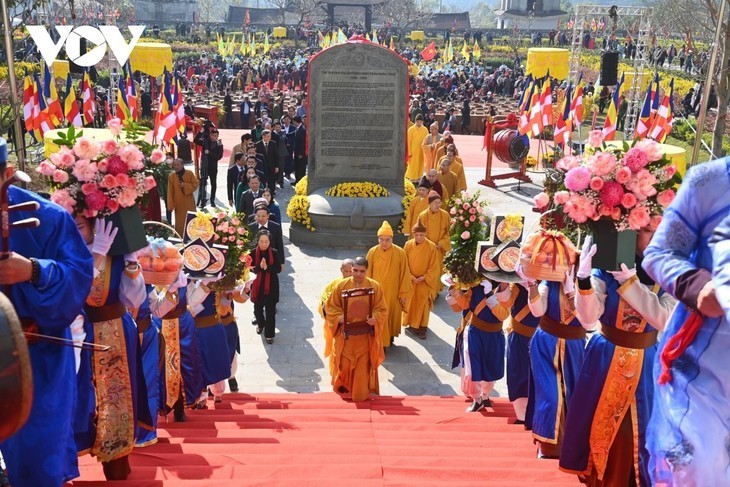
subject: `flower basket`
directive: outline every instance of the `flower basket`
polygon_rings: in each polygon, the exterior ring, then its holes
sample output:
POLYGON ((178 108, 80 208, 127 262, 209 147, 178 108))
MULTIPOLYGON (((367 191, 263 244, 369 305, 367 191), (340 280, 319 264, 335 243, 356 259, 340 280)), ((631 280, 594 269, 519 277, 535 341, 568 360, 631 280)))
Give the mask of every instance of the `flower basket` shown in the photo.
POLYGON ((144 278, 145 284, 149 285, 164 286, 168 286, 175 282, 179 274, 179 269, 175 271, 162 271, 158 272, 154 271, 144 270, 142 272, 144 278))
POLYGON ((114 256, 124 255, 142 249, 148 245, 144 228, 142 215, 138 205, 136 205, 126 208, 122 208, 104 219, 113 223, 114 227, 118 228, 118 232, 108 254, 114 256))
POLYGON ((567 273, 575 263, 577 252, 575 247, 566 236, 560 232, 543 230, 542 229, 529 235, 520 252, 519 262, 523 274, 530 279, 563 282, 567 273))
POLYGON ((138 256, 146 285, 152 285, 167 286, 175 282, 182 267, 182 258, 179 253, 179 249, 166 239, 173 237, 179 238, 177 232, 171 227, 160 222, 148 221, 143 222, 147 235, 146 239, 149 247, 138 256))
POLYGON ((610 271, 620 270, 622 262, 629 268, 635 267, 635 255, 637 232, 632 230, 617 231, 613 222, 607 219, 599 219, 593 223, 593 238, 594 242, 597 246, 597 250, 592 262, 594 268, 610 271))

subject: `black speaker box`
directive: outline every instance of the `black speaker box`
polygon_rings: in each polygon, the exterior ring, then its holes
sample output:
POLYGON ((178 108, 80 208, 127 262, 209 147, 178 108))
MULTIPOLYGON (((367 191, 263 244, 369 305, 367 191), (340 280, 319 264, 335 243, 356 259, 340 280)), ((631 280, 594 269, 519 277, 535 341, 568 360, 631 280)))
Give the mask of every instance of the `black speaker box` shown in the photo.
POLYGON ((603 86, 615 86, 618 82, 618 69, 619 53, 616 51, 604 51, 601 56, 600 79, 600 84, 603 86))

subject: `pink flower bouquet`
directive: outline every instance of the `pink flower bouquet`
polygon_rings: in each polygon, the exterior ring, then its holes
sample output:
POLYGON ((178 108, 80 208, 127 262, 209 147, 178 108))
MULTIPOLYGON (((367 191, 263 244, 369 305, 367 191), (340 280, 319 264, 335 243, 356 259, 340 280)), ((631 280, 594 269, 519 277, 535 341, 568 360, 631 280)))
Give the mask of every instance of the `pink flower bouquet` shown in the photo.
POLYGON ((614 148, 604 145, 589 154, 585 154, 576 165, 576 158, 571 156, 559 161, 548 178, 545 191, 535 197, 536 206, 543 211, 549 209, 556 210, 563 217, 558 219, 573 227, 586 227, 594 221, 605 219, 613 222, 617 231, 641 229, 657 221, 653 218, 662 214, 664 209, 671 203, 675 195, 674 189, 681 181, 681 177, 663 154, 658 143, 648 139, 630 144, 625 142, 622 148, 614 148))
POLYGON ((139 147, 149 148, 149 144, 125 143, 114 140, 98 142, 83 136, 83 131, 76 132, 72 125, 66 134, 60 133, 61 138, 54 141, 61 148, 41 163, 36 170, 48 178, 53 192, 50 199, 74 215, 81 214, 87 217, 105 217, 115 213, 120 209, 135 206, 157 184, 152 174, 152 168, 164 161, 164 153, 158 149, 151 150, 148 155, 139 147))

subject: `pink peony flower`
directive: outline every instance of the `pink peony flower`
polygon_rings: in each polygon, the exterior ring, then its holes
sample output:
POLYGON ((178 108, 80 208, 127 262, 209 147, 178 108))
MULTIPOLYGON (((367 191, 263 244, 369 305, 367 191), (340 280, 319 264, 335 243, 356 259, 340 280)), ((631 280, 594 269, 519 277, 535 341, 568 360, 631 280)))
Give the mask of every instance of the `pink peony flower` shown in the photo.
POLYGON ((464 210, 468 210, 469 208, 469 204, 467 203, 463 203, 462 207, 464 210))
POLYGON ((104 192, 98 190, 86 195, 86 205, 90 211, 95 212, 102 211, 105 207, 107 203, 108 197, 104 192))
POLYGON ((616 176, 616 181, 622 184, 625 184, 630 180, 631 176, 631 171, 629 168, 623 167, 617 171, 616 176))
POLYGON ((616 158, 611 152, 598 152, 590 157, 588 161, 589 166, 593 174, 600 177, 607 176, 613 173, 619 163, 616 158))
POLYGON ((129 167, 125 161, 118 155, 108 157, 107 164, 107 170, 110 175, 125 174, 129 172, 129 167))
POLYGON ((585 223, 588 219, 592 219, 596 213, 596 208, 590 200, 584 196, 575 194, 570 196, 569 200, 563 205, 563 209, 566 214, 577 223, 585 223))
POLYGON ((599 194, 600 199, 603 204, 610 207, 614 207, 618 205, 621 201, 622 196, 624 195, 624 189, 622 185, 614 181, 607 181, 604 185, 599 194))
POLYGON ((460 234, 462 235, 460 235, 463 240, 467 240, 469 239, 471 235, 469 231, 465 231, 460 234))
POLYGON ((131 144, 127 144, 119 149, 117 154, 126 164, 131 170, 141 170, 143 167, 144 155, 139 149, 136 145, 131 144))
POLYGON ((67 211, 72 214, 74 213, 76 202, 71 196, 68 190, 63 189, 54 192, 51 196, 51 201, 57 204, 62 207, 67 211))
POLYGON ((163 151, 159 149, 154 149, 151 154, 150 156, 150 160, 153 164, 158 165, 162 163, 165 159, 165 155, 163 151))
POLYGON ((102 159, 97 163, 97 167, 100 173, 105 173, 108 171, 108 159, 102 159))
POLYGON ((636 197, 633 193, 627 192, 622 196, 621 201, 621 205, 625 208, 629 209, 633 207, 637 204, 638 201, 636 197))
POLYGON ((76 142, 73 147, 73 151, 76 155, 78 157, 82 159, 87 159, 91 160, 97 157, 100 151, 99 145, 91 139, 86 137, 80 137, 76 142))
POLYGON ((541 192, 534 197, 535 206, 538 208, 542 208, 547 207, 550 201, 549 197, 545 192, 541 192))
POLYGON ((554 199, 557 204, 561 204, 561 205, 565 204, 568 200, 571 194, 567 191, 557 191, 554 195, 554 199))
POLYGON ((658 227, 662 220, 662 216, 660 215, 655 215, 651 217, 651 218, 649 226, 652 231, 656 231, 658 227))
POLYGON ((565 156, 556 163, 556 167, 562 171, 566 172, 576 167, 580 164, 580 159, 575 156, 565 156))
POLYGON ((107 202, 107 209, 112 213, 116 213, 119 209, 119 204, 116 200, 110 199, 107 202))
POLYGON ((456 215, 456 210, 455 208, 451 208, 449 213, 452 215, 456 215))
POLYGON ((646 152, 645 152, 637 147, 633 147, 628 150, 621 161, 622 165, 630 169, 632 173, 637 173, 645 167, 649 162, 646 152))
POLYGON ((107 125, 112 134, 116 137, 120 135, 122 131, 122 123, 120 119, 118 118, 113 118, 107 121, 107 125))
POLYGON ((476 220, 476 216, 475 215, 471 215, 469 218, 470 223, 471 222, 474 222, 476 220))
POLYGON ((614 221, 616 221, 620 220, 621 216, 621 209, 617 207, 613 209, 611 217, 614 221))
POLYGON ((676 174, 677 170, 676 166, 672 165, 668 165, 668 166, 664 168, 664 177, 668 180, 670 179, 676 174))
POLYGON ((84 195, 88 195, 98 190, 99 188, 95 183, 91 182, 89 182, 82 184, 81 191, 84 195))
POLYGON ((228 237, 224 237, 220 240, 224 243, 226 243, 228 241, 228 237))
POLYGON ((240 220, 237 218, 233 218, 232 220, 232 224, 236 226, 238 226, 240 224, 240 220))
POLYGON ((598 215, 603 216, 610 217, 613 211, 613 208, 602 204, 600 204, 598 208, 598 215))
POLYGON ((655 186, 658 182, 655 176, 649 171, 645 169, 642 169, 626 183, 626 187, 633 192, 639 201, 644 201, 649 197, 655 195, 657 192, 655 186))
POLYGON ((593 177, 590 182, 590 189, 596 191, 600 191, 604 186, 604 180, 600 177, 593 177))
POLYGON ((473 207, 469 209, 469 213, 473 215, 474 214, 476 213, 476 209, 473 207))
POLYGON ((584 190, 589 187, 591 177, 591 173, 587 168, 580 166, 572 168, 566 173, 565 180, 565 186, 572 191, 579 192, 584 190))
POLYGON ((115 176, 117 183, 118 186, 123 187, 129 187, 130 185, 130 180, 134 188, 135 183, 134 179, 130 178, 126 173, 120 173, 115 176))
POLYGON ((144 180, 144 187, 146 191, 149 191, 154 188, 157 184, 153 176, 146 176, 144 180))
POLYGON ((51 177, 57 168, 54 164, 47 160, 43 160, 36 169, 36 171, 43 175, 47 177, 51 177))
POLYGON ((62 184, 68 182, 69 178, 68 172, 61 170, 58 169, 53 172, 53 176, 52 177, 54 182, 60 184, 62 184))
POLYGON ((68 168, 73 166, 76 161, 76 157, 72 151, 65 147, 62 147, 59 151, 55 153, 50 156, 50 161, 56 166, 60 168, 68 168))
POLYGON ((589 134, 589 145, 595 148, 597 148, 601 146, 603 142, 604 138, 603 131, 601 130, 591 130, 589 134))
POLYGON ((134 206, 138 197, 138 193, 135 189, 129 188, 124 188, 121 193, 118 197, 117 200, 120 206, 121 207, 125 208, 129 207, 134 206))
POLYGON ((628 220, 629 226, 632 230, 639 230, 646 226, 650 224, 651 220, 651 216, 648 208, 644 206, 637 206, 630 211, 628 216, 628 220))
POLYGON ((668 207, 672 202, 676 196, 674 191, 671 189, 667 189, 657 195, 657 203, 664 208, 668 207))
POLYGON ((462 202, 460 198, 456 198, 455 201, 455 205, 457 205, 457 206, 462 204, 462 202))
POLYGON ((653 140, 644 138, 635 144, 634 148, 641 150, 646 156, 649 162, 659 161, 663 156, 660 144, 653 140))
POLYGON ((236 229, 232 227, 228 228, 228 233, 232 235, 234 235, 236 231, 236 229))
POLYGON ((245 228, 241 228, 243 227, 239 228, 238 227, 237 232, 238 234, 244 236, 246 232, 245 228))
POLYGON ((464 225, 467 229, 470 226, 470 222, 468 220, 464 222, 464 225))
POLYGON ((92 180, 98 172, 97 164, 93 163, 86 159, 80 159, 75 164, 72 172, 73 176, 81 182, 84 182, 92 180))
POLYGON ((112 140, 107 140, 102 142, 101 146, 102 152, 108 155, 112 155, 115 154, 119 147, 116 141, 112 140))
POLYGON ((118 183, 116 177, 110 174, 106 174, 103 178, 99 183, 100 188, 109 189, 114 188, 118 186, 118 183))

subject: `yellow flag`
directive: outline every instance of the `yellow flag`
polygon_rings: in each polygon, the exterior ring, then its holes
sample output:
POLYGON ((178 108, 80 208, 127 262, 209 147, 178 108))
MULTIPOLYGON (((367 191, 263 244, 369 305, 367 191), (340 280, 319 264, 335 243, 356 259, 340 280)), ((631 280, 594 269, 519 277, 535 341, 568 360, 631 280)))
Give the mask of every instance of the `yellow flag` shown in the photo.
POLYGON ((476 59, 480 59, 481 57, 481 51, 478 43, 476 39, 473 48, 472 56, 476 59))
POLYGON ((389 49, 395 51, 396 46, 394 41, 393 36, 391 36, 389 49))
POLYGON ((379 41, 377 35, 377 31, 375 30, 373 30, 372 41, 374 43, 379 44, 379 41))
POLYGON ((371 41, 371 39, 369 33, 366 33, 366 40, 371 41))
POLYGON ((270 49, 269 38, 268 34, 265 35, 264 48, 264 54, 266 54, 268 53, 270 49))
POLYGON ((467 45, 466 40, 464 40, 463 45, 461 50, 461 54, 468 62, 470 59, 470 54, 468 50, 468 46, 467 45))

